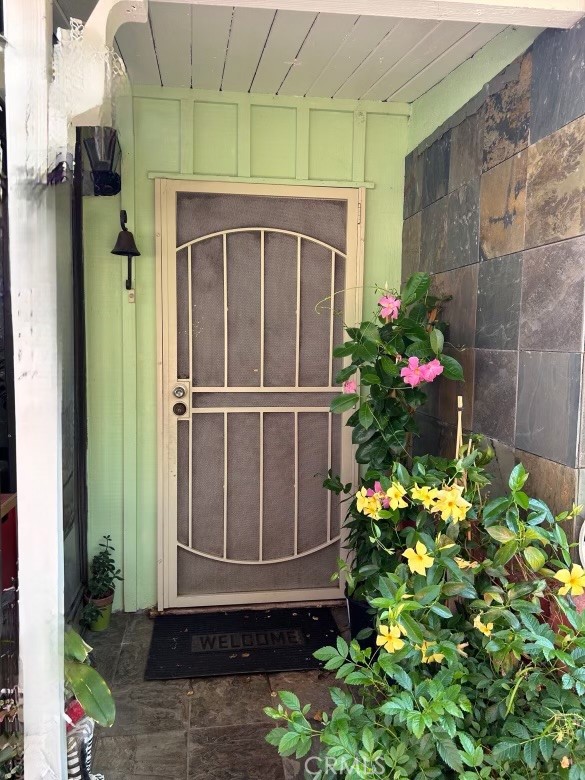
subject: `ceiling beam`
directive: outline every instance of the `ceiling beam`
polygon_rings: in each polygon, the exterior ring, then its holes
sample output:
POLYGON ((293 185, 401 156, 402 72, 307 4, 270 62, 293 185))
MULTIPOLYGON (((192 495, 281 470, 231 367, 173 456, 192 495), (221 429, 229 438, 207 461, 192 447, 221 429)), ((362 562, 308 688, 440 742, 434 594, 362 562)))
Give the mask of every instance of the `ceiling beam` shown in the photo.
POLYGON ((315 12, 337 13, 367 16, 425 19, 538 27, 567 28, 572 26, 585 16, 585 0, 501 0, 497 3, 492 0, 215 0, 159 0, 159 2, 178 2, 192 4, 262 8, 315 12))

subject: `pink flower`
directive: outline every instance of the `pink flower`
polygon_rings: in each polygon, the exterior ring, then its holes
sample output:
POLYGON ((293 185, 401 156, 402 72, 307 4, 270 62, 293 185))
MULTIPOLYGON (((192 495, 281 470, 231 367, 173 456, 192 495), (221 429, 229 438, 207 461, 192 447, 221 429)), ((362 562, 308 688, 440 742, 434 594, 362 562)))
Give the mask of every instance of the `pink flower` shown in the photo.
POLYGON ((356 393, 357 389, 357 382, 353 379, 349 379, 343 382, 342 389, 343 394, 351 394, 356 393))
POLYGON ((434 359, 421 367, 421 370, 423 378, 426 382, 431 382, 438 376, 442 373, 444 369, 438 359, 434 359))
POLYGON ((378 304, 381 308, 380 312, 380 316, 385 319, 395 320, 398 316, 401 305, 401 300, 390 295, 386 295, 379 298, 378 304))
POLYGON ((406 384, 408 384, 414 387, 418 385, 423 381, 425 381, 425 377, 423 374, 423 368, 425 367, 419 365, 419 358, 415 356, 409 358, 407 367, 402 368, 400 374, 406 384))
POLYGON ((389 500, 381 485, 380 481, 376 481, 374 485, 374 489, 371 488, 367 489, 367 497, 378 497, 384 509, 389 509, 389 500))

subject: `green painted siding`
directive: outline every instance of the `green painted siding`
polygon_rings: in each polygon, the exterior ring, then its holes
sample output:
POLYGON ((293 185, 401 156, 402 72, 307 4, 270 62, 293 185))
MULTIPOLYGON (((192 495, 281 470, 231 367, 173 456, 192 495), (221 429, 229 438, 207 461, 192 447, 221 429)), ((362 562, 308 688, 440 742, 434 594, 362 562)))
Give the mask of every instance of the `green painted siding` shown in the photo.
POLYGON ((118 198, 85 198, 85 236, 88 330, 90 554, 102 532, 111 532, 124 563, 124 607, 130 609, 149 606, 156 602, 156 487, 157 471, 156 430, 156 350, 154 184, 149 172, 215 177, 232 176, 298 181, 307 179, 346 186, 352 182, 371 181, 366 198, 365 285, 365 312, 372 308, 374 282, 398 284, 400 273, 403 186, 408 107, 364 102, 298 99, 138 87, 133 96, 133 132, 128 111, 121 130, 124 155, 122 206, 127 209, 141 255, 136 262, 136 304, 128 303, 123 284, 123 262, 109 253, 118 232, 118 198))

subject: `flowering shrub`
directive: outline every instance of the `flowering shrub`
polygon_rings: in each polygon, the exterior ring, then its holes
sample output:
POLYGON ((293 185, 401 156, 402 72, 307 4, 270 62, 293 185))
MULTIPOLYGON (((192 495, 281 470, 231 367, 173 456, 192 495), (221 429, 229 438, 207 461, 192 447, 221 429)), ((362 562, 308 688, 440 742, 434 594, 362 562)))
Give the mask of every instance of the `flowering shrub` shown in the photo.
POLYGON ((383 545, 389 566, 381 570, 368 599, 375 612, 375 650, 338 638, 336 646, 326 647, 315 653, 345 686, 331 689, 333 713, 320 715, 321 724, 308 721, 309 705, 302 707, 294 694, 281 692, 282 704, 265 712, 282 723, 266 738, 285 755, 306 756, 315 737, 322 745, 320 769, 311 775, 316 780, 382 778, 387 780, 440 778, 470 780, 585 779, 585 715, 581 701, 585 691, 585 617, 577 613, 570 598, 585 592, 585 570, 572 563, 562 521, 576 515, 577 507, 554 518, 544 502, 530 497, 522 490, 528 475, 520 464, 510 474, 508 495, 483 503, 480 489, 489 482, 478 462, 482 454, 475 450, 453 462, 427 457, 416 459, 410 471, 395 463, 388 476, 378 475, 372 488, 359 492, 360 517, 376 545, 383 545), (551 604, 562 618, 555 629, 548 624, 542 611, 551 604))
MULTIPOLYGON (((342 393, 331 402, 331 412, 342 412, 357 407, 346 423, 353 428, 352 439, 357 446, 355 460, 364 466, 364 486, 349 503, 348 512, 349 545, 354 554, 351 569, 345 566, 348 591, 362 598, 367 591, 369 578, 389 562, 379 534, 376 548, 372 549, 370 528, 366 533, 361 518, 362 513, 374 519, 384 517, 384 512, 404 506, 397 482, 381 489, 379 480, 374 486, 374 474, 389 470, 395 462, 408 462, 411 437, 417 430, 414 414, 426 399, 425 386, 441 375, 450 379, 461 380, 463 375, 460 363, 443 353, 444 340, 443 325, 438 319, 442 299, 429 295, 430 278, 428 274, 416 273, 407 281, 399 297, 382 290, 375 317, 356 328, 346 328, 350 340, 334 350, 335 357, 351 357, 351 363, 339 372, 336 380, 343 383, 342 393), (358 392, 358 375, 362 392, 358 392)), ((330 472, 323 485, 338 495, 351 492, 352 485, 342 483, 339 477, 330 472)))
POLYGON ((416 273, 407 281, 399 298, 384 290, 378 302, 378 310, 372 320, 364 322, 358 327, 345 328, 350 340, 334 349, 334 357, 350 357, 352 362, 338 373, 335 381, 342 382, 343 392, 331 402, 331 412, 339 413, 358 407, 347 422, 353 428, 352 437, 357 447, 356 462, 377 469, 389 468, 394 461, 408 459, 408 439, 417 429, 413 414, 425 400, 424 385, 433 381, 441 374, 450 379, 463 380, 461 364, 444 353, 444 325, 437 320, 442 300, 429 295, 430 278, 428 274, 416 273), (363 395, 358 392, 358 375, 363 395))

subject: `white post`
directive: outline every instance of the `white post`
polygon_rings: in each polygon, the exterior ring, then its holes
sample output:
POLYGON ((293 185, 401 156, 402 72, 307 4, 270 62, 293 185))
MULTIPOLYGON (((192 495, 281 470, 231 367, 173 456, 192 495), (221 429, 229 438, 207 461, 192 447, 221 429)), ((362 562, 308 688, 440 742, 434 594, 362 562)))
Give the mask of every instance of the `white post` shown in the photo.
POLYGON ((48 87, 51 71, 52 0, 9 0, 4 5, 7 44, 5 58, 7 120, 11 289, 13 314, 18 500, 20 635, 20 676, 24 705, 25 773, 27 780, 65 780, 67 773, 63 714, 63 595, 62 462, 60 345, 57 303, 57 276, 54 192, 46 186, 48 139, 48 87))

